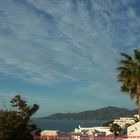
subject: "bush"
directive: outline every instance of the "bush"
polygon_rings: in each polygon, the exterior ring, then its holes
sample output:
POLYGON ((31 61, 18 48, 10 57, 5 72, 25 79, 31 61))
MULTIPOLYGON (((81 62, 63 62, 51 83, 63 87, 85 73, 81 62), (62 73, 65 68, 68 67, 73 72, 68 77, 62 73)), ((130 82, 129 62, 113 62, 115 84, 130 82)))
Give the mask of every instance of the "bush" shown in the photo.
POLYGON ((28 106, 25 100, 21 99, 21 97, 22 96, 18 95, 11 99, 11 106, 17 111, 9 110, 0 110, 0 140, 33 140, 31 133, 32 131, 37 129, 36 125, 32 124, 29 124, 29 120, 32 115, 39 109, 39 106, 36 104, 35 104, 32 106, 28 106))

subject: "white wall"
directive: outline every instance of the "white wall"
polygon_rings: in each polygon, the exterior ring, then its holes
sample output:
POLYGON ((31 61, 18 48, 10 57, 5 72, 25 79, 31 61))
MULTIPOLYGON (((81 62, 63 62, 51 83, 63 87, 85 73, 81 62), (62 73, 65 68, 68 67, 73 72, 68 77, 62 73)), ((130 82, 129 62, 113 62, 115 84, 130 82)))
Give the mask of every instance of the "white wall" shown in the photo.
POLYGON ((127 124, 134 124, 135 122, 133 117, 122 117, 119 119, 115 119, 113 123, 113 124, 117 124, 121 126, 122 127, 123 127, 127 124))
MULTIPOLYGON (((127 128, 127 135, 130 136, 140 136, 140 121, 132 125, 127 128)), ((140 138, 139 137, 139 139, 140 139, 140 138)))

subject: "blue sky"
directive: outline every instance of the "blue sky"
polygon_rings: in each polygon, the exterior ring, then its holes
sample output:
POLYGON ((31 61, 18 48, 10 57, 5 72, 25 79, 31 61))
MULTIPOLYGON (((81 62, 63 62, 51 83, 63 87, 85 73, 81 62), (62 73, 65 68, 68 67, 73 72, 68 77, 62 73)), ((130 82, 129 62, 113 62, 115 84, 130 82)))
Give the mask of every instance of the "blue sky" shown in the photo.
POLYGON ((0 3, 0 98, 0 108, 8 107, 8 100, 18 92, 22 93, 22 95, 30 103, 37 103, 40 105, 40 109, 36 115, 37 116, 44 116, 58 112, 77 112, 87 110, 92 110, 107 106, 117 106, 132 109, 136 107, 134 101, 130 100, 128 95, 121 94, 120 89, 120 85, 117 81, 116 67, 118 66, 117 61, 120 59, 119 52, 124 52, 132 54, 133 48, 139 48, 140 40, 140 4, 139 0, 1 0, 0 3))

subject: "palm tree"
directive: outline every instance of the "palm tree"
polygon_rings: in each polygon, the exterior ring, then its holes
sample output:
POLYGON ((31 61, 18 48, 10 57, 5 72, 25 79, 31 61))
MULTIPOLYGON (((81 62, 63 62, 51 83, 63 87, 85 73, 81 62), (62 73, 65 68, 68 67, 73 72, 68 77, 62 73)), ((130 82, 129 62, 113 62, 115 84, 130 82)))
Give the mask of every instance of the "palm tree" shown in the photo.
POLYGON ((140 50, 136 49, 134 51, 134 55, 132 56, 129 55, 124 53, 121 53, 122 58, 119 62, 118 73, 118 81, 122 83, 121 87, 121 91, 130 95, 131 99, 136 99, 136 102, 138 106, 139 116, 140 119, 140 50))

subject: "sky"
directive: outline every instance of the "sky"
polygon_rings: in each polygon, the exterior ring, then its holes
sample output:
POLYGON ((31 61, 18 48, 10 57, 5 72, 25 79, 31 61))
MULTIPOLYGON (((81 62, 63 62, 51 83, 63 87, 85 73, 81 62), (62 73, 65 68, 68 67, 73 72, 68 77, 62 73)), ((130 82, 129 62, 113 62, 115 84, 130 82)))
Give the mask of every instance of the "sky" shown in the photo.
POLYGON ((140 40, 140 0, 0 0, 0 108, 9 108, 8 101, 17 94, 21 94, 23 98, 27 100, 30 105, 36 103, 40 105, 40 109, 35 116, 37 117, 49 115, 53 113, 59 113, 78 112, 88 110, 92 110, 108 106, 114 106, 132 109, 136 108, 135 101, 130 100, 128 95, 120 93, 120 84, 117 80, 117 72, 118 62, 120 58, 120 52, 124 52, 132 55, 134 48, 139 48, 140 40))

